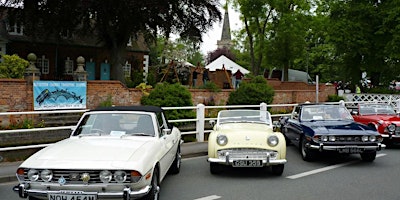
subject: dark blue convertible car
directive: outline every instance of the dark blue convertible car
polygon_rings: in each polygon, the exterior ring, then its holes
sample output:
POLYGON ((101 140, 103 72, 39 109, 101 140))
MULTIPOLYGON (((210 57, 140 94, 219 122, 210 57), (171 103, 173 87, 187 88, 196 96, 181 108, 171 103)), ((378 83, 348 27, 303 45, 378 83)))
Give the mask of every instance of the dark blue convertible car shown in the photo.
POLYGON ((360 154, 362 160, 372 162, 376 157, 376 152, 386 147, 382 143, 382 137, 375 129, 354 121, 350 113, 343 105, 335 104, 318 104, 304 103, 295 107, 290 117, 281 117, 280 122, 281 131, 285 136, 287 141, 298 147, 303 160, 307 161, 311 161, 315 159, 319 152, 328 151, 332 151, 344 154, 360 154))

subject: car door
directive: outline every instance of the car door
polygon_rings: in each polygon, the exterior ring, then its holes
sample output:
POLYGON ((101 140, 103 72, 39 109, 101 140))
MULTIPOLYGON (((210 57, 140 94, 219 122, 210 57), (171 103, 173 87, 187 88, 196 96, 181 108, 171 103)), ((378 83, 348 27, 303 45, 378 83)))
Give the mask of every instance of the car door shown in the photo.
POLYGON ((168 128, 166 121, 163 114, 158 112, 157 117, 157 130, 159 133, 159 140, 163 154, 162 158, 160 160, 160 171, 162 176, 164 176, 168 171, 169 167, 172 163, 175 155, 174 147, 175 141, 174 135, 169 132, 168 133, 163 131, 163 130, 168 128))
POLYGON ((301 132, 301 128, 300 124, 299 119, 301 112, 301 108, 298 106, 297 106, 292 113, 291 117, 287 120, 287 122, 285 126, 286 137, 294 144, 299 140, 299 136, 301 132))

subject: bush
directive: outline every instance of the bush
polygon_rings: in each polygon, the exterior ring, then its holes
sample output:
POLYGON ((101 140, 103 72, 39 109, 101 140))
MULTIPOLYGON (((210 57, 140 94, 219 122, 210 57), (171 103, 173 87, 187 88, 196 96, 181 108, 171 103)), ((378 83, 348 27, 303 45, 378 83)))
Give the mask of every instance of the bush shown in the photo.
MULTIPOLYGON (((164 107, 174 107, 193 106, 191 94, 187 88, 177 83, 175 84, 170 84, 166 82, 157 84, 155 88, 150 92, 148 96, 143 96, 141 99, 141 105, 150 105, 164 107)), ((173 109, 175 110, 167 110, 166 112, 170 120, 176 119, 195 118, 196 114, 191 110, 179 110, 173 109)))
POLYGON ((343 100, 345 99, 341 96, 335 94, 333 95, 328 95, 328 100, 326 101, 331 102, 340 102, 338 101, 343 100))
POLYGON ((259 104, 263 102, 269 104, 271 104, 273 100, 274 95, 274 91, 272 87, 268 85, 264 77, 260 76, 256 76, 248 82, 241 82, 240 87, 236 90, 230 93, 227 103, 227 105, 255 105, 259 104))
POLYGON ((14 78, 19 79, 24 77, 24 73, 26 68, 29 64, 29 62, 21 58, 17 55, 13 54, 15 55, 2 55, 3 60, 4 61, 0 63, 0 78, 14 78))

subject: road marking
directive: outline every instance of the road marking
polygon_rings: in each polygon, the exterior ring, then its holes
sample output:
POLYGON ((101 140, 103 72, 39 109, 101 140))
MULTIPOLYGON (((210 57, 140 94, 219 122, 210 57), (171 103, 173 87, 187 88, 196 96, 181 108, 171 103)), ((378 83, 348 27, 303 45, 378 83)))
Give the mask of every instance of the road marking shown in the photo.
POLYGON ((222 196, 212 195, 210 196, 204 197, 196 199, 193 200, 211 200, 220 199, 221 197, 222 196))
MULTIPOLYGON (((345 166, 359 162, 361 161, 359 160, 354 160, 356 161, 352 161, 344 163, 333 165, 325 167, 318 169, 313 170, 290 176, 288 176, 285 178, 292 179, 296 179, 311 175, 319 173, 330 170, 341 167, 345 166)), ((377 157, 387 156, 385 155, 387 154, 377 154, 376 158, 377 157)))

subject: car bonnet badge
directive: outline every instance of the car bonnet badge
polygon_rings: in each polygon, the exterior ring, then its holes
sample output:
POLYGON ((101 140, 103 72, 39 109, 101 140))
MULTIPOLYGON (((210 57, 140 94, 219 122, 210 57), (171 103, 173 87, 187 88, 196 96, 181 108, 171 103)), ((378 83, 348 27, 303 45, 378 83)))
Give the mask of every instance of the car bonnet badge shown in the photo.
POLYGON ((66 179, 62 176, 58 179, 58 183, 61 185, 64 185, 66 183, 66 179))

